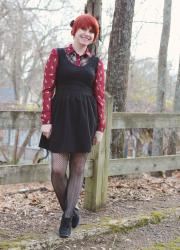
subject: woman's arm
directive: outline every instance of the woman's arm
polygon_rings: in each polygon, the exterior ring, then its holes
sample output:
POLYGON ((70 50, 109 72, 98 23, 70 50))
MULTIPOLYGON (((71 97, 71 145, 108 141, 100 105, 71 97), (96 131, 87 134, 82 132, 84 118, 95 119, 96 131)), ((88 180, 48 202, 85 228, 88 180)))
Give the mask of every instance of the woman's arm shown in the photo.
POLYGON ((52 129, 51 118, 51 100, 53 96, 55 88, 55 83, 56 71, 58 63, 58 54, 56 49, 52 49, 52 50, 46 64, 44 72, 43 88, 42 93, 42 103, 41 122, 42 124, 41 129, 42 133, 48 138, 49 138, 52 129))
POLYGON ((52 49, 52 50, 46 64, 44 72, 43 88, 42 93, 42 103, 41 122, 43 124, 51 124, 51 100, 53 96, 55 87, 55 84, 56 70, 58 63, 58 56, 57 51, 56 49, 52 49))
POLYGON ((94 92, 96 99, 97 103, 98 115, 99 121, 98 128, 95 135, 98 141, 101 141, 103 134, 103 133, 105 129, 105 90, 104 73, 104 67, 103 63, 101 59, 99 59, 97 71, 96 75, 94 92))

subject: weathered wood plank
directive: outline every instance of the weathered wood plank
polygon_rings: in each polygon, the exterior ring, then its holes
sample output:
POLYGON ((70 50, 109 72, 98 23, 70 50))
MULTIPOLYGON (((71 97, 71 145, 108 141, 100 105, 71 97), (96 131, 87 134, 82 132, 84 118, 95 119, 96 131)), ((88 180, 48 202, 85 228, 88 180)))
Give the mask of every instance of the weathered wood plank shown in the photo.
POLYGON ((126 112, 128 113, 122 112, 113 112, 112 121, 112 129, 139 128, 176 128, 180 127, 180 113, 132 113, 126 112))
POLYGON ((32 127, 33 128, 37 128, 37 130, 40 126, 40 111, 34 111, 14 110, 2 111, 1 109, 0 114, 0 129, 6 129, 10 128, 15 129, 27 129, 32 127))
MULTIPOLYGON (((107 94, 107 104, 105 112, 106 120, 106 128, 104 134, 104 141, 101 142, 104 143, 105 158, 104 165, 103 173, 102 177, 103 179, 101 191, 101 195, 102 205, 105 205, 107 201, 108 185, 109 166, 110 152, 111 133, 112 131, 112 123, 113 105, 113 97, 109 95, 109 97, 107 94)), ((103 157, 103 156, 104 155, 100 156, 103 157)))
POLYGON ((37 182, 45 181, 49 180, 50 172, 50 166, 47 164, 35 164, 29 165, 23 164, 21 165, 1 165, 0 168, 0 183, 1 185, 8 184, 23 183, 34 182, 38 181, 37 182))
MULTIPOLYGON (((173 155, 169 156, 149 157, 142 157, 131 159, 109 159, 109 176, 112 176, 128 174, 149 172, 154 171, 158 171, 173 170, 180 169, 180 155, 173 155)), ((29 164, 25 165, 0 165, 0 185, 7 184, 23 183, 34 182, 42 182, 50 180, 50 164, 29 164)), ((93 175, 93 160, 88 160, 86 163, 84 177, 87 177, 87 179, 92 181, 93 175)), ((88 189, 91 194, 92 192, 92 185, 90 189, 88 189)))
MULTIPOLYGON (((180 127, 180 113, 131 113, 117 112, 113 112, 112 117, 112 129, 116 129, 121 128, 123 129, 128 128, 171 128, 176 128, 180 127)), ((38 129, 40 126, 40 111, 17 110, 0 110, 0 129, 14 128, 27 129, 32 127, 38 129)))
MULTIPOLYGON (((50 164, 24 164, 20 165, 0 165, 0 185, 9 184, 23 183, 36 182, 43 182, 48 181, 50 180, 50 176, 51 168, 50 164)), ((93 162, 92 160, 86 162, 85 171, 85 177, 90 177, 92 176, 93 168, 93 162)))
POLYGON ((91 178, 86 178, 85 185, 85 198, 84 207, 87 209, 94 211, 98 210, 101 207, 106 203, 107 196, 108 176, 109 159, 110 137, 111 130, 112 112, 112 108, 113 100, 111 96, 110 95, 106 95, 106 128, 104 132, 103 138, 100 144, 94 146, 93 148, 92 157, 94 158, 93 175, 91 178))
POLYGON ((126 174, 140 173, 158 171, 173 170, 180 169, 180 155, 165 155, 167 156, 141 157, 140 157, 132 159, 110 159, 109 166, 109 176, 123 175, 126 174))

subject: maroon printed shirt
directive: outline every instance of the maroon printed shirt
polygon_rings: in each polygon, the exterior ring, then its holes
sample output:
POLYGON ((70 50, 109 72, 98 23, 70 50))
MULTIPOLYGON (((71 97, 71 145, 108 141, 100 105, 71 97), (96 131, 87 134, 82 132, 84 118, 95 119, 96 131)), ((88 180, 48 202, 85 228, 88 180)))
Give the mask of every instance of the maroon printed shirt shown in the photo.
MULTIPOLYGON (((54 94, 55 86, 55 80, 56 70, 58 63, 58 54, 56 49, 54 48, 51 52, 48 60, 45 67, 43 84, 42 97, 43 103, 42 101, 41 123, 44 124, 51 124, 51 100, 54 94)), ((96 97, 98 113, 99 121, 99 122, 97 131, 104 132, 105 126, 105 117, 104 113, 105 105, 105 98, 104 91, 105 93, 104 74, 104 68, 103 63, 101 59, 99 59, 97 71, 96 76, 94 83, 94 90, 93 88, 95 99, 96 97)), ((85 52, 82 56, 76 53, 71 43, 69 46, 65 48, 65 51, 68 58, 71 62, 78 66, 81 66, 87 63, 88 58, 92 56, 92 55, 88 49, 85 52)))

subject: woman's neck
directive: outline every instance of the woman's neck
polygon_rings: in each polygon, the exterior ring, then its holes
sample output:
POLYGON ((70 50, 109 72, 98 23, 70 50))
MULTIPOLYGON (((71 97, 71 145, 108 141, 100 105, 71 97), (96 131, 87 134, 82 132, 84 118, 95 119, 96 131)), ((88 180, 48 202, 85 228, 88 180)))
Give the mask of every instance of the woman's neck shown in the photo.
POLYGON ((87 46, 86 45, 82 45, 78 43, 76 43, 75 40, 72 44, 73 47, 77 54, 81 55, 80 56, 84 54, 87 48, 87 46))

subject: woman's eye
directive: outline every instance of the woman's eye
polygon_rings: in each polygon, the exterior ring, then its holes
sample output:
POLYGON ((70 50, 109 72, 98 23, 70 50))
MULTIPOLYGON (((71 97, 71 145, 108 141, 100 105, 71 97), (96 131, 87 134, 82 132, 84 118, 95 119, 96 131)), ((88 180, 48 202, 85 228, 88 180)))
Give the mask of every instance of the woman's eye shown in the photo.
POLYGON ((92 29, 86 28, 81 28, 82 31, 89 31, 90 33, 94 33, 92 29))

